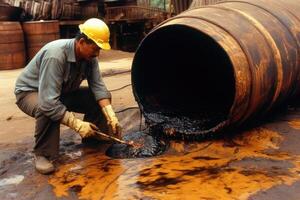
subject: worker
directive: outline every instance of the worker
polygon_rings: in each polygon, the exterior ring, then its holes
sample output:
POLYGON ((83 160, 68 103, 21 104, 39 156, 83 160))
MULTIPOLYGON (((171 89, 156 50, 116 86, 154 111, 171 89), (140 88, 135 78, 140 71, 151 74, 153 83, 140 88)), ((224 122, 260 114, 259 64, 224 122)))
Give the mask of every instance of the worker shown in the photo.
POLYGON ((35 167, 37 171, 43 174, 49 174, 56 170, 52 160, 57 157, 59 150, 60 124, 63 124, 78 132, 83 140, 95 136, 95 130, 106 130, 113 136, 120 138, 121 132, 121 127, 119 122, 111 105, 111 94, 107 89, 101 77, 98 64, 98 57, 100 50, 110 50, 109 38, 110 34, 108 26, 101 20, 96 18, 92 18, 79 25, 80 32, 74 39, 61 39, 53 41, 45 45, 35 56, 24 69, 16 81, 15 92, 17 106, 26 114, 36 119, 35 126, 35 144, 33 152, 34 156, 35 167), (83 120, 76 117, 73 112, 81 113, 85 114, 83 120), (88 87, 79 86, 84 79, 87 79, 88 87))

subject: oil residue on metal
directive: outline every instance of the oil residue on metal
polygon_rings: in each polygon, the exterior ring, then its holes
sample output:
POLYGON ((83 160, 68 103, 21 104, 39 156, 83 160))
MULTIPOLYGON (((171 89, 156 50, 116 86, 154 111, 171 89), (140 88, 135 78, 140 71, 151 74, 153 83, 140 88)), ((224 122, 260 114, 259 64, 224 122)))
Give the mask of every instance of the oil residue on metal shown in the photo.
POLYGON ((175 113, 168 113, 166 116, 166 112, 144 112, 145 117, 150 126, 155 127, 154 129, 163 131, 161 132, 169 137, 175 138, 186 139, 192 139, 205 137, 206 134, 213 133, 216 128, 225 124, 226 122, 226 116, 224 113, 215 111, 208 112, 200 114, 203 116, 197 115, 197 118, 194 118, 182 116, 175 113), (217 127, 216 124, 220 124, 217 127), (215 128, 211 128, 215 126, 215 128))

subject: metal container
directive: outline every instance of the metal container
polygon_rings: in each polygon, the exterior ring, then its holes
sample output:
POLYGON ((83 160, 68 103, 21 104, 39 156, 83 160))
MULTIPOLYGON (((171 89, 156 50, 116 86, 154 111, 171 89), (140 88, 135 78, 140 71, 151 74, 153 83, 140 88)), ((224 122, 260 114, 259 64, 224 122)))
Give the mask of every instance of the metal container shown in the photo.
POLYGON ((0 20, 0 70, 4 70, 11 69, 21 68, 25 66, 26 57, 25 50, 23 32, 21 26, 19 22, 1 22, 0 20))
POLYGON ((59 21, 57 20, 51 20, 47 21, 34 21, 26 22, 22 23, 22 27, 23 27, 26 44, 27 54, 27 61, 30 61, 41 48, 47 43, 60 38, 59 25, 59 21))
POLYGON ((197 135, 218 132, 229 127, 234 127, 252 119, 262 116, 291 97, 299 94, 300 68, 300 0, 240 0, 234 1, 221 2, 214 5, 188 10, 164 22, 154 29, 141 43, 135 54, 132 67, 132 83, 135 97, 148 122, 156 124, 173 123, 172 127, 164 124, 163 131, 167 133, 186 135, 197 135), (177 127, 176 123, 182 120, 186 122, 181 129, 177 127))

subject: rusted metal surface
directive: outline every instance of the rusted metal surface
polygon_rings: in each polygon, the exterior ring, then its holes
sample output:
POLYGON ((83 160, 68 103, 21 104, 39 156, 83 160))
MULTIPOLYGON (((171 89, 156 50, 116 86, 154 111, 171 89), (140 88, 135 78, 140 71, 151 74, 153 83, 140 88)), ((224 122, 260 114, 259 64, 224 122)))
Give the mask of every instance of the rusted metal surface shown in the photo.
MULTIPOLYGON (((242 0, 221 2, 214 5, 192 9, 184 12, 171 19, 167 20, 150 33, 139 46, 134 59, 132 69, 133 85, 135 96, 146 117, 154 113, 171 118, 180 116, 193 123, 186 122, 184 126, 193 126, 188 132, 174 129, 182 135, 217 132, 229 127, 239 125, 246 121, 262 116, 291 97, 299 94, 300 46, 300 0, 287 0, 273 1, 265 0, 242 0), (224 117, 211 123, 211 119, 221 113, 224 117), (193 125, 195 120, 205 124, 199 123, 201 127, 193 125), (210 121, 209 126, 205 126, 206 121, 210 121)), ((162 117, 152 118, 148 117, 148 123, 160 123, 162 117)))

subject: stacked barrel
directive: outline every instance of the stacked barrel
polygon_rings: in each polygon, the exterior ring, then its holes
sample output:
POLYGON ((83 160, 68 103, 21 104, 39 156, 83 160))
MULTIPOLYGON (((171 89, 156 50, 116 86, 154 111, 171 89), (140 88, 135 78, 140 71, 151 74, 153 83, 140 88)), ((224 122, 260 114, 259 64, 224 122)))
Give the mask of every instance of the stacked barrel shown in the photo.
POLYGON ((26 60, 24 41, 23 33, 21 25, 19 22, 7 21, 0 21, 0 70, 3 69, 14 69, 24 67, 26 60))
POLYGON ((0 3, 0 69, 9 69, 20 68, 24 66, 26 61, 26 57, 25 50, 23 33, 22 28, 20 23, 16 21, 16 16, 21 14, 20 8, 14 7, 9 5, 5 3, 0 3))
POLYGON ((40 48, 47 43, 54 40, 59 38, 59 21, 55 20, 49 21, 36 21, 20 23, 19 20, 23 8, 12 6, 6 3, 0 3, 0 66, 0 70, 5 70, 21 68, 25 66, 27 62, 31 60, 40 48))
POLYGON ((57 20, 50 20, 48 21, 31 21, 22 23, 25 39, 26 45, 27 59, 28 63, 42 47, 49 42, 60 38, 59 27, 59 21, 57 20))
POLYGON ((46 43, 55 40, 59 38, 59 22, 56 20, 52 20, 50 21, 39 21, 25 22, 21 24, 20 22, 8 21, 0 21, 0 70, 15 69, 24 67, 46 43))
POLYGON ((5 3, 0 3, 0 66, 0 70, 5 70, 16 69, 24 67, 46 43, 60 38, 59 27, 59 20, 38 21, 22 22, 24 23, 19 22, 20 16, 22 9, 18 7, 15 7, 5 3))

